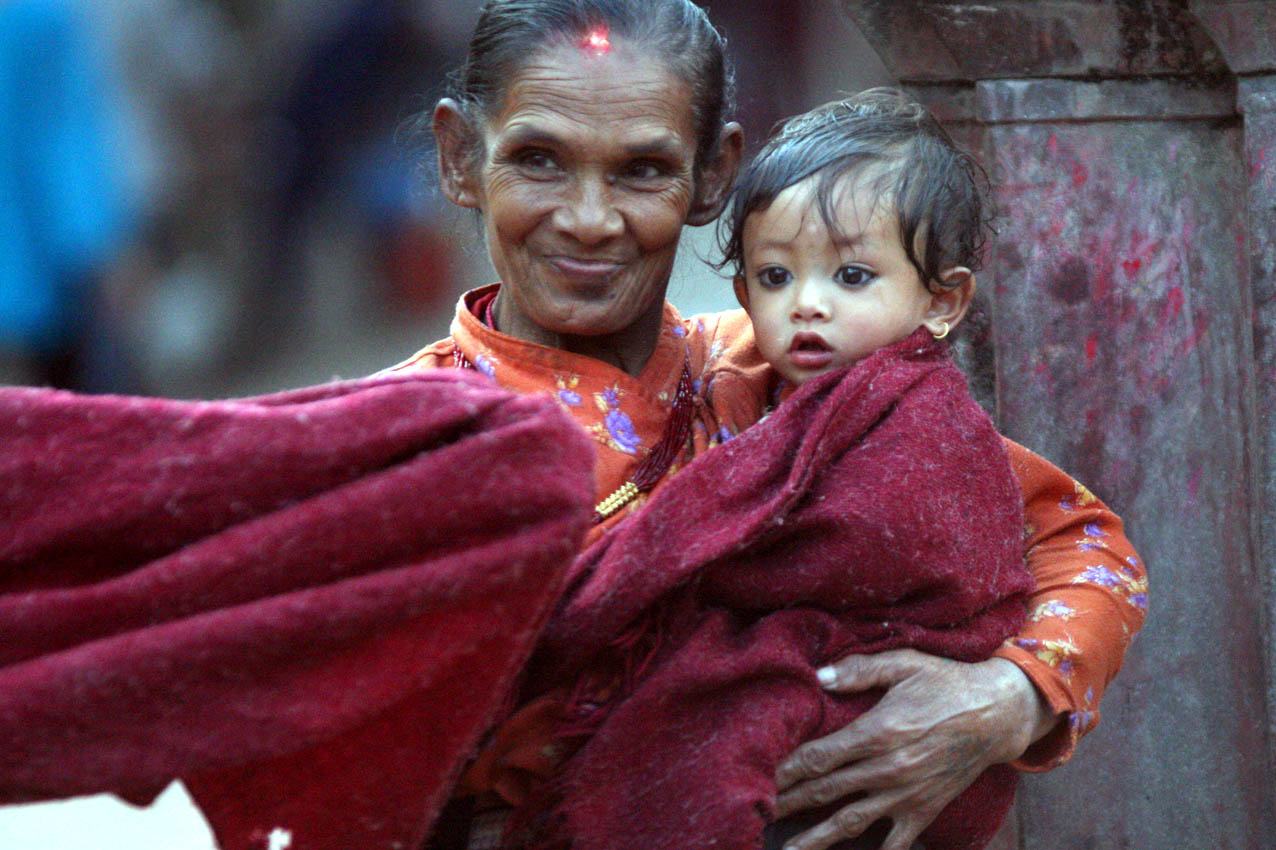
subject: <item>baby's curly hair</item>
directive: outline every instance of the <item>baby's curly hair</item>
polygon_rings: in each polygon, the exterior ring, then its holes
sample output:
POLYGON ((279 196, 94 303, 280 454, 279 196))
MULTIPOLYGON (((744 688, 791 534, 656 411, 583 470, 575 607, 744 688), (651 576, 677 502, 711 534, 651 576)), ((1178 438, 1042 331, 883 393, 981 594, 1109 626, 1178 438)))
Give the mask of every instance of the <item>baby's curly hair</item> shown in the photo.
POLYGON ((728 213, 722 221, 723 268, 731 266, 736 274, 742 273, 744 261, 743 234, 745 222, 751 213, 766 209, 782 191, 815 174, 818 178, 816 195, 821 216, 832 234, 839 232, 833 195, 843 178, 860 176, 873 179, 869 186, 898 217, 900 242, 927 289, 936 292, 942 271, 957 265, 977 270, 990 226, 986 174, 973 156, 959 148, 927 109, 897 89, 873 88, 786 120, 746 169, 735 188, 728 213))

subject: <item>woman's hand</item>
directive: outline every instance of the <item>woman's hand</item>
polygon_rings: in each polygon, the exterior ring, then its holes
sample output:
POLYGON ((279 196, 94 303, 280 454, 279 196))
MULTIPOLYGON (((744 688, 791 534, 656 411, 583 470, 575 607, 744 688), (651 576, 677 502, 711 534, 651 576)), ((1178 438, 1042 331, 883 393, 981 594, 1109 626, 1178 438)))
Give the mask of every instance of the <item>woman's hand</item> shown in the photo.
POLYGON ((787 842, 790 850, 823 850, 838 841, 858 836, 877 819, 890 818, 894 823, 882 850, 907 850, 938 813, 988 766, 1013 760, 1053 727, 1057 719, 1025 674, 1009 660, 994 658, 978 663, 962 663, 903 648, 874 655, 852 655, 819 672, 821 681, 829 691, 850 692, 876 687, 888 688, 879 703, 842 730, 801 746, 777 768, 777 817, 836 802, 858 792, 866 795, 838 810, 832 817, 787 842))

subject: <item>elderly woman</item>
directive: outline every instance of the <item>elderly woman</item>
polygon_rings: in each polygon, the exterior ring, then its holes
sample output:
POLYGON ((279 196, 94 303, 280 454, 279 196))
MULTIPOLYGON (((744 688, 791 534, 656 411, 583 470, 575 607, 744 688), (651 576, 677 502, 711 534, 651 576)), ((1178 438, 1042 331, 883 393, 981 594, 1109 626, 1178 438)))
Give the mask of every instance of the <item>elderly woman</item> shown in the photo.
MULTIPOLYGON (((453 96, 439 101, 432 116, 442 187, 449 201, 480 212, 491 257, 501 282, 463 295, 449 337, 431 345, 397 368, 404 371, 457 367, 479 370, 510 390, 553 395, 597 440, 595 540, 684 464, 725 436, 695 391, 710 367, 751 387, 761 416, 769 379, 742 312, 684 319, 664 299, 682 226, 712 223, 724 205, 742 155, 742 129, 728 120, 730 76, 721 36, 690 0, 490 0, 484 6, 453 96)), ((1026 629, 984 663, 960 663, 907 650, 843 659, 820 674, 833 690, 887 689, 878 705, 839 733, 803 745, 778 767, 778 808, 792 847, 813 850, 856 836, 883 817, 894 822, 885 850, 906 849, 943 806, 990 764, 1011 762, 1028 771, 1060 765, 1096 722, 1098 701, 1143 617, 1138 595, 1145 575, 1116 518, 1081 485, 1033 453, 1007 442, 1028 517, 1024 552, 1036 582, 1026 629), (802 814, 843 800, 828 818, 802 814)), ((523 705, 502 723, 462 778, 460 790, 491 805, 519 805, 554 768, 555 699, 546 696, 523 705)))

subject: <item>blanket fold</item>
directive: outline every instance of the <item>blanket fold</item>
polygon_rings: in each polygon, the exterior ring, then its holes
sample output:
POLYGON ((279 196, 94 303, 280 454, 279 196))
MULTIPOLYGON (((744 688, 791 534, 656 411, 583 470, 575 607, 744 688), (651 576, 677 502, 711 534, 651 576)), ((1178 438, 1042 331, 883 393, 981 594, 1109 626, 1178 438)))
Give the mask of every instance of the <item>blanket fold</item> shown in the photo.
POLYGON ((419 846, 462 761, 504 699, 562 589, 564 573, 589 523, 593 492, 591 443, 552 401, 511 395, 475 374, 448 371, 351 381, 253 399, 214 403, 82 396, 48 390, 0 389, 0 772, 0 802, 16 802, 108 791, 143 800, 175 777, 184 778, 225 850, 264 847, 278 829, 303 848, 402 848, 419 846))
MULTIPOLYGON (((875 693, 835 697, 819 689, 813 670, 846 654, 908 647, 964 661, 983 660, 1021 625, 1032 580, 1022 561, 1022 502, 998 433, 966 392, 965 381, 941 345, 920 332, 847 370, 810 381, 766 419, 688 466, 635 515, 576 559, 567 595, 532 662, 532 679, 539 688, 572 689, 573 734, 583 741, 538 807, 516 815, 510 843, 589 850, 627 850, 663 846, 676 835, 679 847, 756 850, 774 809, 774 768, 798 743, 839 729, 875 703, 875 693)), ((1014 773, 1004 765, 990 770, 947 808, 921 838, 928 850, 974 850, 992 837, 1013 796, 1014 773)))

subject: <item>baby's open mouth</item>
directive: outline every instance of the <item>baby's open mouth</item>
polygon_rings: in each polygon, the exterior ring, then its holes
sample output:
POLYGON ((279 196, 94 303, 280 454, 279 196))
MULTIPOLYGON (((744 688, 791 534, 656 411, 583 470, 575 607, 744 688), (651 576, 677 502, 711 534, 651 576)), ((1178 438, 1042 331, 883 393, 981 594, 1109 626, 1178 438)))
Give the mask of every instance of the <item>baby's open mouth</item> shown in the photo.
POLYGON ((824 339, 817 334, 811 333, 799 333, 794 336, 791 342, 790 351, 797 352, 810 352, 814 353, 830 351, 831 347, 824 339))

